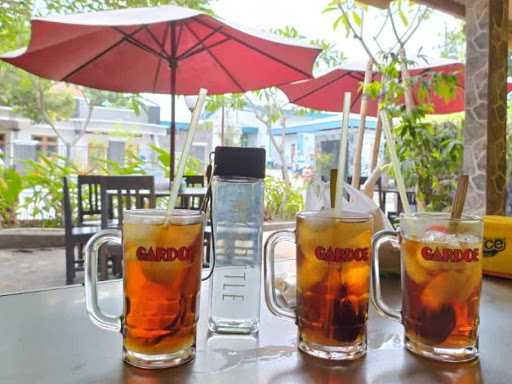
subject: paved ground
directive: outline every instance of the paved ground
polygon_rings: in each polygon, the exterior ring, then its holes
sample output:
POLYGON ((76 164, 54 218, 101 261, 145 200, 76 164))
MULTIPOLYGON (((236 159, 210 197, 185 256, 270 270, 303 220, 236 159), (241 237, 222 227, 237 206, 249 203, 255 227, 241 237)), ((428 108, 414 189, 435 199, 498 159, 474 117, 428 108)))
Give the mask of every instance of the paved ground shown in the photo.
MULTIPOLYGON (((48 249, 8 249, 4 250, 0 249, 0 295, 8 293, 18 292, 26 290, 31 290, 48 288, 65 285, 65 255, 64 248, 50 248, 48 249)), ((292 244, 280 246, 277 251, 281 260, 293 258, 294 252, 294 248, 292 244)), ((83 272, 77 272, 76 283, 83 283, 83 272)), ((268 235, 269 231, 264 234, 264 241, 268 235)), ((280 268, 278 264, 277 271, 278 273, 280 268)), ((280 265, 285 267, 285 263, 280 265)))
MULTIPOLYGON (((25 290, 29 290, 61 286, 65 284, 65 254, 63 248, 51 248, 47 249, 0 250, 0 294, 10 293, 25 290)), ((79 278, 83 280, 83 274, 80 273, 79 278)))

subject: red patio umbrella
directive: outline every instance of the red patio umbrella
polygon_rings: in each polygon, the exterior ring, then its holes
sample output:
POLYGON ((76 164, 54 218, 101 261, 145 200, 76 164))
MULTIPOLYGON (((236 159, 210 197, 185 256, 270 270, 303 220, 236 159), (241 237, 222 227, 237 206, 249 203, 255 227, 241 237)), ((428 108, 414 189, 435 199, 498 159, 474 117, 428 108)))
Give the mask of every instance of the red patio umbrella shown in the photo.
MULTIPOLYGON (((287 96, 290 102, 307 108, 340 113, 342 108, 341 97, 345 92, 350 92, 355 95, 351 108, 351 113, 359 113, 361 101, 361 85, 364 79, 365 72, 364 65, 355 65, 331 71, 314 79, 299 81, 281 86, 279 87, 287 96)), ((430 95, 434 114, 446 114, 464 111, 464 65, 459 62, 442 61, 435 64, 410 69, 411 76, 418 76, 429 72, 444 73, 454 73, 457 77, 456 96, 447 103, 440 97, 434 94, 430 95)), ((377 100, 370 99, 368 106, 368 115, 377 117, 378 109, 377 100)), ((417 97, 419 85, 412 91, 416 102, 420 101, 417 97)), ((374 74, 374 79, 379 79, 381 74, 374 74)))
MULTIPOLYGON (((210 94, 218 94, 248 91, 291 82, 312 77, 312 67, 320 50, 270 34, 239 27, 197 11, 173 6, 130 9, 38 18, 31 20, 32 30, 30 45, 26 48, 0 57, 3 60, 42 77, 109 91, 165 93, 171 93, 171 154, 175 154, 175 94, 197 94, 200 87, 207 88, 210 94)), ((174 172, 174 156, 171 158, 171 180, 174 172)))

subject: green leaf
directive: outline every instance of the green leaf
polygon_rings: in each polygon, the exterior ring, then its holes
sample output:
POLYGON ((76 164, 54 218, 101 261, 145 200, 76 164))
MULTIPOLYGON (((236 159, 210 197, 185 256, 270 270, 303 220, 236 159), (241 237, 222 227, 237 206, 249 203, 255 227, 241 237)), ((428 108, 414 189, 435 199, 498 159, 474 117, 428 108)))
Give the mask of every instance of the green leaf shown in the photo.
POLYGON ((399 16, 404 26, 407 27, 409 26, 409 21, 407 17, 401 8, 400 10, 399 8, 399 16))
POLYGON ((335 21, 333 25, 333 29, 335 32, 338 28, 340 23, 343 22, 344 22, 345 25, 347 25, 343 15, 340 15, 335 21))
POLYGON ((361 27, 362 23, 362 19, 360 15, 359 15, 357 11, 353 11, 352 13, 352 17, 354 21, 355 24, 359 27, 361 27))
POLYGON ((332 5, 328 5, 322 10, 322 14, 325 14, 330 12, 337 11, 339 10, 338 6, 332 5))

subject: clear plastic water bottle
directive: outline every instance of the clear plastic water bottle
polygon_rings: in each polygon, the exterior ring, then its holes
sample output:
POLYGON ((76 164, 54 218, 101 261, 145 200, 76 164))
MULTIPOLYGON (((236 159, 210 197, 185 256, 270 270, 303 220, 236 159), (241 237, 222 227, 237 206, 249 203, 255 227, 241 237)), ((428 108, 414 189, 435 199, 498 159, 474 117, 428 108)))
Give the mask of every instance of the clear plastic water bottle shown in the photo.
POLYGON ((216 147, 214 177, 212 183, 212 218, 216 264, 210 283, 210 304, 209 327, 211 331, 221 333, 253 333, 258 331, 260 311, 261 260, 263 222, 263 212, 265 151, 257 148, 216 147))

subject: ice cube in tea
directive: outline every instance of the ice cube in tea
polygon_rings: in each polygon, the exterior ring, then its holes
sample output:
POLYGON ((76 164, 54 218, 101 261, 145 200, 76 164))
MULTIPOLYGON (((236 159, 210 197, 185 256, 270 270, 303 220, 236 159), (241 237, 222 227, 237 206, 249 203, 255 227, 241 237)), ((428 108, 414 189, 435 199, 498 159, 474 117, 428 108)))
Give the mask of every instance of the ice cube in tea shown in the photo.
POLYGON ((369 276, 370 266, 369 261, 372 226, 371 221, 365 220, 352 222, 342 219, 335 219, 327 213, 324 215, 298 216, 297 229, 297 270, 298 276, 297 299, 297 317, 301 340, 307 343, 325 346, 342 347, 365 341, 368 300, 369 276))
POLYGON ((442 348, 459 348, 476 344, 477 337, 479 297, 481 286, 482 267, 481 260, 481 243, 470 235, 427 232, 423 238, 419 239, 402 238, 402 252, 405 258, 405 263, 403 307, 406 338, 412 342, 442 348))
POLYGON ((123 227, 125 265, 124 278, 125 303, 124 314, 124 342, 127 349, 133 352, 149 355, 171 354, 195 345, 196 323, 197 323, 203 243, 202 223, 182 225, 174 224, 157 224, 125 223, 123 227))

